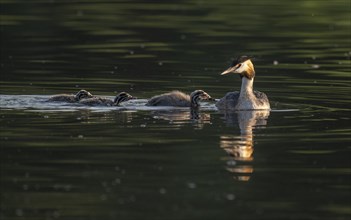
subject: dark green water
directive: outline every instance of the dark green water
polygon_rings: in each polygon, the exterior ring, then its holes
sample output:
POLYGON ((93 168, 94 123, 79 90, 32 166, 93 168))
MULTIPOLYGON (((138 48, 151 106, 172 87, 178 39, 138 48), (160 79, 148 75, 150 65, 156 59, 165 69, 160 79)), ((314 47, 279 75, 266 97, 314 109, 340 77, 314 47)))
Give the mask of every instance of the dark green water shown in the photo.
POLYGON ((350 159, 350 79, 351 34, 350 0, 324 1, 254 1, 149 1, 46 1, 31 1, 1 0, 1 16, 0 145, 0 219, 240 219, 351 219, 350 159), (74 93, 80 89, 86 89, 97 95, 114 96, 117 92, 126 91, 142 99, 174 89, 190 92, 196 89, 203 89, 217 99, 229 91, 240 90, 240 78, 234 75, 219 76, 233 57, 243 54, 253 55, 256 69, 255 88, 268 94, 273 111, 228 113, 219 112, 211 107, 202 108, 195 116, 188 109, 98 108, 86 108, 28 105, 28 97, 18 96, 40 97, 60 93, 74 93))

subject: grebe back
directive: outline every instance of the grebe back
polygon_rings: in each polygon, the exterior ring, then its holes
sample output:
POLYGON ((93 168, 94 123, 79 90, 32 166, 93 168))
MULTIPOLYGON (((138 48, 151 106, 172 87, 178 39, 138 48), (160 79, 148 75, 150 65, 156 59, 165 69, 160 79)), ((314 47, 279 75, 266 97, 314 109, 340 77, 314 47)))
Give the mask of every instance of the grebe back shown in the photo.
POLYGON ((81 100, 81 101, 78 102, 81 104, 93 106, 117 106, 121 103, 132 99, 135 99, 135 97, 134 97, 129 94, 125 92, 120 92, 122 93, 117 94, 113 101, 109 99, 101 97, 95 97, 81 100))
POLYGON ((199 107, 199 101, 202 100, 210 100, 210 101, 214 100, 211 96, 202 90, 196 90, 190 94, 190 96, 182 92, 178 91, 171 91, 173 92, 166 93, 152 97, 147 103, 146 105, 149 106, 165 106, 186 107, 199 107))
POLYGON ((49 98, 47 101, 52 102, 50 101, 61 102, 67 102, 71 103, 78 102, 81 100, 88 98, 92 98, 93 96, 91 93, 85 90, 80 90, 77 94, 73 95, 74 94, 61 94, 55 95, 49 98))

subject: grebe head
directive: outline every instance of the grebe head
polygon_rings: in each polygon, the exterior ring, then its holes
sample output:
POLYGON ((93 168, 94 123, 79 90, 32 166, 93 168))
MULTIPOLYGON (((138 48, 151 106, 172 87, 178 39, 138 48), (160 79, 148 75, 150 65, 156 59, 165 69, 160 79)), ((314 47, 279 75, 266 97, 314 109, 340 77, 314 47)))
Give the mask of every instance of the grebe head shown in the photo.
POLYGON ((191 101, 191 105, 195 107, 199 106, 198 105, 198 101, 203 100, 207 100, 212 101, 216 100, 214 99, 207 93, 202 90, 196 90, 190 94, 191 101))
POLYGON ((253 79, 255 75, 255 72, 253 64, 251 61, 251 58, 247 56, 241 56, 234 60, 231 65, 228 69, 221 73, 221 75, 224 75, 230 73, 236 73, 240 75, 241 77, 245 77, 249 79, 253 79))
POLYGON ((121 103, 132 99, 136 99, 136 98, 125 92, 122 92, 118 94, 117 95, 114 100, 114 104, 118 106, 121 103))
POLYGON ((78 100, 78 101, 82 99, 88 98, 92 98, 93 96, 91 93, 85 90, 80 90, 75 96, 76 100, 78 100))

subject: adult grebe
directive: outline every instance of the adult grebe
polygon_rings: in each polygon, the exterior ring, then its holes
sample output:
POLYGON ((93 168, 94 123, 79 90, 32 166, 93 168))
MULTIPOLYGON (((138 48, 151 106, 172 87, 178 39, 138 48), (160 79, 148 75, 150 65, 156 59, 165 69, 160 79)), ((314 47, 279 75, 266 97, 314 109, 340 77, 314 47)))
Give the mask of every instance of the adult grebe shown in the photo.
POLYGON ((81 100, 81 101, 78 102, 81 104, 93 106, 117 106, 121 103, 135 98, 129 94, 125 92, 120 92, 122 93, 117 94, 113 101, 109 99, 100 97, 95 97, 81 100))
POLYGON ((248 56, 242 56, 235 60, 234 60, 230 67, 220 75, 224 75, 230 73, 236 73, 240 75, 242 82, 240 92, 237 91, 233 92, 229 92, 222 98, 216 103, 217 108, 223 110, 225 109, 230 110, 270 110, 270 104, 268 98, 264 93, 257 91, 253 91, 253 84, 255 73, 253 64, 248 56))
POLYGON ((211 96, 202 90, 196 90, 190 94, 190 96, 182 92, 178 91, 174 91, 167 93, 159 95, 153 97, 148 101, 146 105, 149 106, 165 106, 186 107, 198 107, 199 105, 198 101, 203 100, 210 100, 210 101, 214 100, 211 96))
POLYGON ((91 93, 85 90, 80 90, 76 95, 70 94, 61 94, 55 95, 49 98, 47 101, 64 102, 74 103, 87 98, 91 98, 94 96, 91 93))

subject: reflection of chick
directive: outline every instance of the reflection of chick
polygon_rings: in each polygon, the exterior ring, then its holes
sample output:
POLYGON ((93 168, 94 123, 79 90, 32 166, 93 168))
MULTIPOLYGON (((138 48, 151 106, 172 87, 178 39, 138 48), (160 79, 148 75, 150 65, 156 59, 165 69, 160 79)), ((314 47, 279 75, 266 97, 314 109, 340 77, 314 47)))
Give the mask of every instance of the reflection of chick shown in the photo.
POLYGON ((199 105, 198 101, 203 100, 213 100, 210 95, 209 95, 205 92, 202 90, 196 90, 190 94, 190 96, 182 92, 178 91, 174 91, 167 93, 159 95, 153 97, 148 101, 146 105, 149 106, 165 106, 186 107, 198 107, 199 105))
POLYGON ((153 118, 157 119, 161 119, 169 121, 174 127, 180 128, 180 127, 185 125, 186 124, 192 124, 197 128, 201 129, 206 124, 210 124, 211 122, 211 118, 210 114, 201 112, 199 113, 196 109, 192 109, 190 112, 188 111, 183 110, 179 109, 176 109, 172 110, 162 111, 160 110, 156 111, 152 111, 153 118))
POLYGON ((91 93, 85 90, 80 90, 76 95, 70 94, 61 94, 55 95, 49 98, 47 101, 64 102, 74 103, 87 98, 91 98, 94 96, 91 93))
POLYGON ((112 102, 112 100, 100 97, 95 97, 87 99, 82 100, 78 103, 92 106, 117 106, 121 103, 135 98, 129 94, 125 92, 122 92, 118 94, 112 102))

